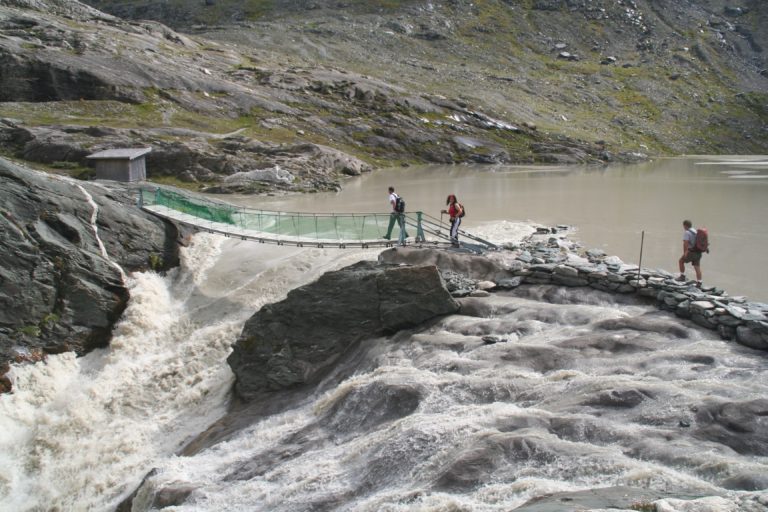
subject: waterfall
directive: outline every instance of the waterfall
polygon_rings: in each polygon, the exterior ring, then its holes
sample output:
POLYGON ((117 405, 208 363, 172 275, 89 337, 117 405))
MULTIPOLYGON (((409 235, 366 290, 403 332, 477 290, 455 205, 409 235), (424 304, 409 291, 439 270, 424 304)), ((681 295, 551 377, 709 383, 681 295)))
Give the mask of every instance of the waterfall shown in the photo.
POLYGON ((90 222, 94 235, 99 247, 102 257, 106 260, 119 271, 123 283, 127 283, 127 277, 124 271, 120 265, 109 257, 107 250, 99 236, 97 222, 99 208, 97 203, 94 200, 91 194, 86 191, 80 184, 76 184, 76 185, 85 197, 87 201, 92 208, 92 214, 91 212, 90 222))

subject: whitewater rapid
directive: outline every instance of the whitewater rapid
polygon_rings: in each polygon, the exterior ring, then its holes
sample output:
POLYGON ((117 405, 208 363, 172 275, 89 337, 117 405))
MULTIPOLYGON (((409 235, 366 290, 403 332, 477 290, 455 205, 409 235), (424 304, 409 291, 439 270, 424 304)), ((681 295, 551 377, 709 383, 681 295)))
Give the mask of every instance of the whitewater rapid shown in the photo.
MULTIPOLYGON (((180 448, 227 413, 233 376, 225 361, 246 320, 263 305, 283 298, 291 289, 361 259, 376 259, 377 251, 342 251, 277 247, 198 234, 182 253, 181 267, 165 274, 141 273, 127 277, 132 297, 109 347, 78 359, 70 354, 49 356, 46 362, 13 367, 14 394, 0 396, 0 510, 111 511, 146 479, 133 502, 133 510, 159 509, 164 498, 174 511, 507 511, 541 494, 623 485, 650 488, 698 498, 693 501, 666 499, 656 503, 664 511, 759 512, 768 508, 768 492, 732 490, 734 478, 756 478, 768 472, 768 457, 752 454, 694 430, 697 411, 717 403, 757 400, 768 396, 768 363, 764 353, 720 340, 718 336, 632 300, 591 290, 531 286, 483 299, 487 315, 452 315, 426 327, 364 342, 316 389, 287 398, 274 413, 255 418, 246 428, 189 456, 178 455, 180 448), (494 335, 496 344, 482 339, 494 335)), ((477 233, 492 240, 515 240, 533 231, 532 226, 505 222, 482 226, 477 233)))
POLYGON ((310 281, 326 271, 375 254, 284 248, 231 240, 206 234, 197 234, 189 247, 182 250, 180 267, 163 275, 152 272, 136 273, 126 279, 132 297, 108 348, 97 350, 80 359, 71 353, 48 356, 45 362, 13 366, 8 375, 14 383, 14 393, 0 396, 0 505, 0 510, 27 511, 57 510, 78 511, 111 510, 140 483, 146 473, 226 412, 233 376, 225 360, 246 319, 266 303, 280 300, 290 289, 310 281))
POLYGON ((739 453, 725 444, 694 436, 691 427, 697 409, 715 401, 751 401, 767 396, 765 355, 721 341, 715 334, 683 325, 655 308, 623 302, 601 292, 534 286, 522 294, 498 294, 489 301, 494 313, 486 318, 453 315, 428 328, 366 341, 351 358, 355 366, 338 370, 331 382, 346 374, 340 385, 321 385, 318 391, 192 457, 172 457, 145 486, 146 496, 185 492, 186 499, 174 511, 256 510, 263 511, 507 511, 543 494, 615 486, 650 488, 673 494, 698 497, 692 501, 668 498, 658 502, 661 511, 763 511, 768 504, 768 492, 729 491, 727 481, 738 475, 763 475, 768 468, 768 458, 739 453), (492 334, 504 340, 490 345, 481 338, 492 334), (635 330, 614 328, 623 324, 636 326, 635 330))

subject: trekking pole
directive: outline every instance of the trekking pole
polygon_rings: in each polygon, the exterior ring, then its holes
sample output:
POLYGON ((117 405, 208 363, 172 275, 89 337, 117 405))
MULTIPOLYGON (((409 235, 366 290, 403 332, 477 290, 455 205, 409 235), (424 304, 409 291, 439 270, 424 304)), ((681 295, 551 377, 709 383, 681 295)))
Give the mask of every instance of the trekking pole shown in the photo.
POLYGON ((643 253, 644 237, 644 229, 641 233, 641 241, 640 252, 638 270, 637 280, 639 285, 641 276, 642 258, 643 253))
POLYGON ((442 228, 443 222, 443 217, 444 213, 441 211, 440 223, 440 227, 438 231, 438 235, 441 235, 442 228))

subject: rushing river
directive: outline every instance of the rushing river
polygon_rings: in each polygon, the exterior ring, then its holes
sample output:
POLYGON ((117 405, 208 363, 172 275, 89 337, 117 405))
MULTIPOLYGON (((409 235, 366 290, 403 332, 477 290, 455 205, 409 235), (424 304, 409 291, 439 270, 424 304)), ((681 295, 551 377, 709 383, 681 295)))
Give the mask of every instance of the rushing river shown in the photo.
MULTIPOLYGON (((720 340, 716 334, 629 299, 590 290, 530 286, 491 296, 488 317, 452 315, 431 326, 391 337, 365 340, 328 381, 315 389, 281 398, 269 414, 250 418, 226 440, 186 456, 179 449, 227 412, 233 378, 225 360, 246 319, 265 303, 281 300, 290 289, 363 258, 374 259, 378 251, 340 251, 269 246, 201 234, 183 251, 182 266, 164 276, 151 273, 130 276, 131 300, 110 347, 77 359, 69 354, 50 356, 46 362, 12 368, 15 392, 0 398, 0 511, 111 511, 154 469, 134 501, 134 510, 160 509, 182 511, 508 511, 542 494, 619 486, 645 488, 672 496, 657 502, 663 512, 768 510, 768 454, 768 359, 764 353, 720 340), (507 341, 486 345, 484 335, 494 335, 507 341)), ((645 263, 671 269, 679 251, 679 220, 687 216, 711 229, 715 251, 704 261, 705 279, 747 294, 749 282, 766 282, 758 264, 766 248, 766 202, 759 197, 768 191, 766 164, 709 164, 704 159, 686 159, 602 170, 450 167, 385 171, 350 182, 343 193, 268 199, 274 208, 309 211, 379 211, 392 182, 407 200, 409 208, 438 213, 445 194, 455 191, 468 208, 467 226, 498 241, 519 239, 532 229, 520 219, 577 226, 580 239, 635 262, 641 228, 646 230, 645 263), (719 258, 729 250, 737 259, 729 265, 719 258), (734 277, 744 272, 744 289, 734 277)))

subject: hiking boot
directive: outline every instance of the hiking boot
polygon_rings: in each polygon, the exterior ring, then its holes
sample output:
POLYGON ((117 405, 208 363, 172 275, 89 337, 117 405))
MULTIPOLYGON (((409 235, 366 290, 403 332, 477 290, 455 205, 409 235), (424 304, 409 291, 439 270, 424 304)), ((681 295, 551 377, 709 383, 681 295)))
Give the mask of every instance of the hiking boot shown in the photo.
POLYGON ((702 281, 696 281, 696 282, 695 286, 700 289, 702 288, 702 281))
POLYGON ((686 281, 686 279, 685 275, 682 274, 675 278, 676 281, 682 282, 686 281))
POLYGON ((390 240, 390 236, 383 236, 382 238, 386 240, 390 240))

